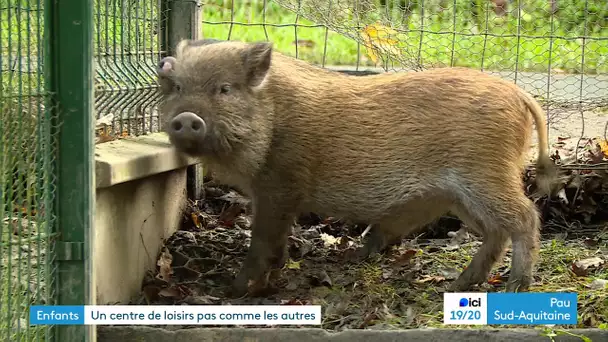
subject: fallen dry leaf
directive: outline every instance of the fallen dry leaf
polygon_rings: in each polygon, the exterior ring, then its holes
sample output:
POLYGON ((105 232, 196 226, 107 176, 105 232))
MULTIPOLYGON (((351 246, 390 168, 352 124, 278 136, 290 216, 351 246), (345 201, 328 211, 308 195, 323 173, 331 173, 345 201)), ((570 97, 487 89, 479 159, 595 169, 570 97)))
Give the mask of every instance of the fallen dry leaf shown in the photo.
POLYGON ((369 57, 374 64, 377 64, 380 51, 388 52, 390 54, 398 54, 398 50, 396 47, 398 40, 394 39, 397 33, 395 30, 377 23, 363 27, 362 33, 365 46, 369 57))
POLYGON ((352 242, 347 236, 342 236, 340 239, 337 247, 342 250, 347 248, 350 247, 350 246, 352 242))
POLYGON ((306 300, 303 301, 299 299, 292 299, 288 300, 281 300, 280 305, 307 305, 309 302, 306 300))
POLYGON ((493 276, 489 279, 488 279, 487 283, 494 286, 499 285, 505 282, 504 281, 501 276, 502 275, 498 274, 493 276))
POLYGON ((418 253, 418 250, 409 249, 397 257, 395 259, 395 264, 399 266, 405 266, 411 264, 411 261, 414 256, 418 253))
POLYGON ((149 304, 158 300, 159 298, 159 293, 161 289, 158 285, 151 284, 144 286, 142 290, 143 294, 143 295, 147 303, 149 304))
POLYGON ((174 287, 170 287, 168 288, 164 288, 159 291, 158 295, 167 298, 179 298, 181 295, 180 291, 174 287))
POLYGON ((172 256, 168 249, 164 247, 159 259, 157 262, 157 266, 159 267, 159 271, 158 276, 161 280, 169 281, 173 272, 171 267, 172 261, 172 256))
POLYGON ((101 118, 97 119, 95 124, 95 128, 99 130, 103 129, 108 126, 111 125, 114 118, 114 116, 113 114, 109 114, 107 115, 106 115, 101 118))
POLYGON ((374 321, 378 319, 377 313, 373 312, 365 315, 363 321, 359 326, 359 329, 362 329, 368 326, 374 321))
POLYGON ((323 270, 322 270, 317 273, 318 274, 313 275, 313 282, 315 285, 319 285, 323 286, 330 287, 332 286, 332 282, 331 279, 327 273, 323 270))
POLYGON ((322 224, 328 225, 332 223, 336 220, 334 217, 328 216, 330 217, 328 217, 323 220, 322 219, 322 224))
POLYGON ((322 233, 321 232, 320 237, 323 242, 325 247, 329 247, 335 244, 339 241, 339 239, 331 235, 325 233, 322 233))
POLYGON ((293 291, 297 290, 298 286, 298 283, 294 281, 289 281, 287 285, 285 287, 286 290, 293 291))
POLYGON ((301 260, 296 262, 289 258, 286 264, 286 268, 289 269, 300 269, 301 260))
POLYGON ((596 279, 590 283, 588 287, 592 289, 608 289, 608 280, 600 279, 596 279))
POLYGON ((596 247, 599 243, 599 239, 595 239, 587 238, 584 240, 584 244, 589 247, 596 247))
POLYGON ((441 276, 427 276, 429 275, 425 276, 421 279, 417 281, 420 283, 437 283, 442 282, 446 280, 445 277, 441 276))
POLYGON ((575 261, 572 265, 572 271, 578 276, 586 276, 594 269, 598 267, 604 263, 603 259, 599 257, 592 257, 594 258, 583 259, 585 260, 575 261))
POLYGON ((452 280, 458 278, 461 272, 455 268, 443 268, 439 270, 439 271, 444 279, 447 280, 452 280))
POLYGON ((389 269, 386 269, 382 271, 382 278, 385 280, 390 279, 393 275, 393 271, 389 269))
POLYGON ((96 140, 96 143, 103 143, 115 140, 115 137, 109 134, 104 130, 106 129, 101 129, 96 140))
POLYGON ((597 139, 599 140, 598 144, 599 148, 603 153, 605 158, 608 158, 608 141, 604 139, 598 138, 597 139))
POLYGON ((449 251, 456 250, 460 248, 460 244, 451 242, 444 247, 443 248, 444 250, 449 251))
POLYGON ((248 199, 242 196, 238 193, 235 191, 231 191, 227 193, 222 195, 217 199, 219 199, 225 201, 231 204, 237 204, 244 208, 248 207, 250 205, 251 201, 248 199))
POLYGON ((191 217, 192 221, 196 228, 201 229, 200 221, 198 215, 198 214, 193 212, 192 214, 191 212, 191 217))
POLYGON ((242 212, 243 208, 240 204, 234 203, 233 202, 226 210, 222 211, 218 218, 218 222, 219 220, 224 226, 231 227, 233 226, 235 220, 239 215, 242 212))
POLYGON ((290 240, 291 242, 292 240, 290 255, 294 255, 298 258, 302 258, 312 251, 313 246, 312 243, 306 240, 301 239, 297 239, 291 235, 290 240))
POLYGON ((208 295, 205 295, 201 296, 189 296, 183 299, 184 303, 188 304, 189 305, 207 305, 216 304, 220 302, 220 298, 215 297, 208 295))

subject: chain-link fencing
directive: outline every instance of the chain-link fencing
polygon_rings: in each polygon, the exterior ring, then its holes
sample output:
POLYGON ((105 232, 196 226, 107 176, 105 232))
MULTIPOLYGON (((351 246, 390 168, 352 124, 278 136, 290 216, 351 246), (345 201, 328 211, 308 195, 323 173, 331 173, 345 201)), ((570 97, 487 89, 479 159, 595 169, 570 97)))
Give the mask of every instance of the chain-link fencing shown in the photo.
MULTIPOLYGON (((248 41, 271 40, 277 50, 325 67, 337 67, 344 70, 416 71, 428 68, 458 66, 480 69, 512 81, 529 91, 542 103, 548 115, 550 139, 560 151, 563 165, 575 168, 585 158, 583 154, 597 146, 595 138, 605 138, 606 118, 608 111, 608 3, 602 0, 361 0, 261 0, 255 1, 214 0, 204 3, 202 33, 205 38, 232 39, 248 41)), ((603 163, 598 163, 593 167, 603 167, 603 163)))
POLYGON ((30 305, 82 303, 86 295, 84 275, 84 243, 94 190, 89 171, 94 157, 89 150, 87 131, 88 123, 97 121, 97 143, 128 135, 139 135, 158 130, 154 109, 157 94, 154 68, 161 54, 162 7, 170 1, 94 0, 92 12, 88 2, 61 2, 37 0, 0 0, 0 285, 0 340, 13 341, 50 340, 57 336, 80 337, 77 327, 57 335, 54 326, 33 326, 28 323, 30 305), (91 76, 95 76, 95 90, 88 87, 91 76), (93 92, 95 103, 89 103, 88 91, 93 92), (95 64, 95 75, 91 75, 89 61, 95 64), (87 51, 91 41, 94 51, 87 51))
POLYGON ((52 228, 56 219, 53 213, 53 204, 56 194, 56 179, 53 169, 57 150, 55 142, 57 137, 53 132, 54 111, 49 110, 49 95, 46 89, 43 70, 44 32, 45 14, 41 3, 37 1, 0 0, 0 215, 0 341, 25 341, 44 340, 50 337, 49 327, 31 327, 28 322, 29 306, 36 304, 53 304, 55 296, 55 258, 52 228))

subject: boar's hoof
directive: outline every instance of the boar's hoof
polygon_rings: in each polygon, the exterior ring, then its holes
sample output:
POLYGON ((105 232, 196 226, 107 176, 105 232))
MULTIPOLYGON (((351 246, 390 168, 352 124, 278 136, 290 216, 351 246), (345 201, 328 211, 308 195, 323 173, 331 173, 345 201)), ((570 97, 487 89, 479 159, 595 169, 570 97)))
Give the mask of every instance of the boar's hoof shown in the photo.
POLYGON ((233 284, 230 292, 230 296, 235 297, 242 297, 248 295, 253 297, 263 295, 266 291, 268 287, 268 279, 270 275, 270 272, 267 272, 263 275, 256 281, 249 278, 246 271, 242 271, 235 280, 233 284))
POLYGON ((239 274, 232 284, 232 288, 230 290, 230 296, 233 297, 242 297, 248 294, 249 290, 249 286, 250 284, 249 280, 244 278, 244 277, 239 274))
POLYGON ((286 243, 282 248, 280 248, 276 251, 274 256, 271 259, 271 268, 280 270, 281 269, 287 264, 287 261, 289 257, 288 246, 286 243))
POLYGON ((505 291, 508 292, 527 292, 531 283, 531 279, 529 277, 525 277, 525 278, 518 280, 510 280, 507 282, 505 291))
POLYGON ((455 280, 448 288, 448 292, 465 292, 469 290, 472 286, 470 284, 466 284, 457 280, 455 280))
POLYGON ((381 254, 388 250, 394 245, 398 244, 401 240, 397 237, 388 236, 384 233, 378 229, 374 230, 373 229, 364 244, 356 253, 355 258, 360 261, 367 259, 377 254, 381 254))
POLYGON ((366 244, 355 251, 352 256, 352 261, 356 262, 360 262, 364 261, 374 254, 378 252, 377 251, 373 252, 372 251, 367 244, 366 244))
POLYGON ((465 292, 471 290, 473 287, 478 285, 484 281, 475 281, 470 279, 466 279, 468 278, 468 274, 466 274, 462 273, 460 277, 455 280, 448 288, 448 292, 465 292))

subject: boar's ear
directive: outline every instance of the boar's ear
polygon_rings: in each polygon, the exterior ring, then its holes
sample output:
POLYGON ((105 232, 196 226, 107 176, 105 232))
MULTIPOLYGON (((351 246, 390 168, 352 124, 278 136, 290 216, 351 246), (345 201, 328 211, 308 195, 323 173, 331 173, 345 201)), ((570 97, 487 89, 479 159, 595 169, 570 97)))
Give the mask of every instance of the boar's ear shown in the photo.
POLYGON ((273 49, 272 43, 264 42, 262 43, 254 43, 249 46, 244 53, 244 65, 248 84, 253 87, 260 85, 265 78, 271 63, 272 47, 273 49))
POLYGON ((167 56, 160 60, 157 64, 157 75, 160 77, 165 77, 170 75, 173 73, 176 63, 176 59, 172 56, 167 56))
POLYGON ((157 80, 160 86, 160 90, 162 94, 167 94, 171 93, 175 85, 171 77, 173 75, 174 69, 176 63, 176 59, 172 56, 168 56, 159 61, 157 65, 157 80))
POLYGON ((182 56, 187 48, 189 48, 192 44, 192 40, 188 39, 184 39, 180 41, 179 42, 176 47, 175 52, 176 50, 176 56, 182 56))
POLYGON ((190 40, 188 44, 189 46, 194 47, 206 46, 207 45, 219 43, 223 42, 222 40, 214 39, 209 38, 209 39, 190 40))
POLYGON ((176 54, 177 56, 181 56, 190 48, 194 48, 209 45, 223 42, 222 40, 214 39, 201 39, 197 40, 189 39, 183 39, 177 44, 176 49, 176 54))

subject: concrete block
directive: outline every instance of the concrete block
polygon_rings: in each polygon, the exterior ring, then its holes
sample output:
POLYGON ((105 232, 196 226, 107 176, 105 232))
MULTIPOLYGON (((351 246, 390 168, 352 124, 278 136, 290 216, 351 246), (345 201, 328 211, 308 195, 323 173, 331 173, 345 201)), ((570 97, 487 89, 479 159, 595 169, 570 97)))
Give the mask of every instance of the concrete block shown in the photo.
POLYGON ((141 284, 146 272, 154 268, 163 239, 167 238, 178 229, 187 197, 186 185, 187 179, 187 167, 198 162, 194 159, 185 157, 177 153, 170 145, 164 134, 154 134, 133 139, 113 141, 96 146, 96 202, 92 252, 93 264, 93 297, 98 305, 111 304, 124 304, 140 293, 141 284))
POLYGON ((197 159, 185 156, 177 152, 170 144, 165 133, 156 133, 129 139, 124 139, 112 141, 97 145, 95 149, 96 169, 96 187, 99 189, 161 173, 200 163, 197 159))

